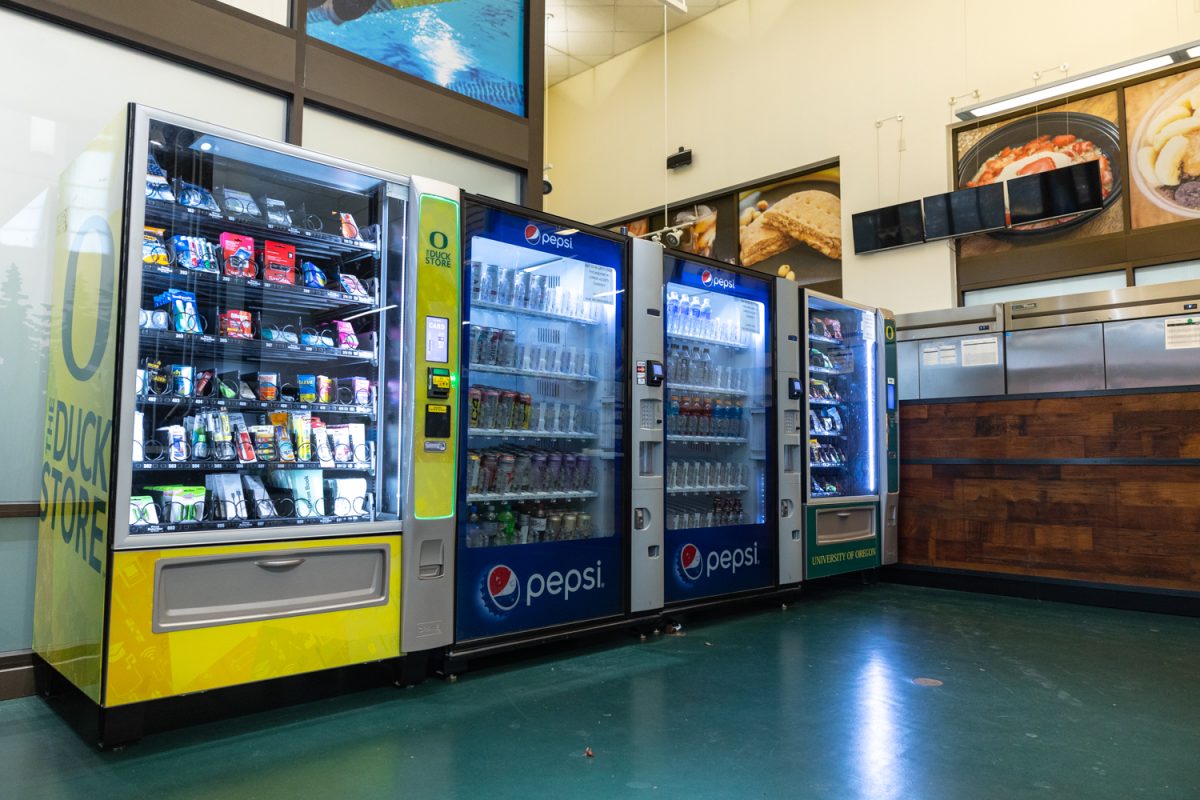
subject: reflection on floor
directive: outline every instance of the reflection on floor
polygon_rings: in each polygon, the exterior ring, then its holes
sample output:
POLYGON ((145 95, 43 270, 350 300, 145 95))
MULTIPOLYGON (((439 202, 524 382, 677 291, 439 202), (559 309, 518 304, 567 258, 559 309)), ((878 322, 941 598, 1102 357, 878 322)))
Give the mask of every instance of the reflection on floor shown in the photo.
POLYGON ((0 795, 15 798, 260 798, 507 797, 870 798, 1200 797, 1200 693, 1194 689, 1200 657, 1200 620, 887 585, 839 586, 790 605, 690 623, 680 635, 621 641, 469 673, 455 684, 433 680, 411 690, 382 689, 153 736, 121 752, 100 753, 82 741, 36 697, 0 704, 0 795))

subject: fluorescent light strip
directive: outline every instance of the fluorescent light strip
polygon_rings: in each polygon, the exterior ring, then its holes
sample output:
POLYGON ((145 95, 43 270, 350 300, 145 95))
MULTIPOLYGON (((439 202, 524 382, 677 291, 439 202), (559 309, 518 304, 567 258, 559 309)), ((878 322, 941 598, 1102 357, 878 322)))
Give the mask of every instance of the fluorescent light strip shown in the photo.
MULTIPOLYGON (((990 103, 966 109, 959 113, 960 117, 967 119, 983 117, 1020 107, 1079 92, 1095 86, 1133 76, 1176 63, 1175 59, 1170 55, 1161 55, 1077 78, 1071 79, 990 103)), ((1185 51, 1190 58, 1200 54, 1200 44, 1185 51)))

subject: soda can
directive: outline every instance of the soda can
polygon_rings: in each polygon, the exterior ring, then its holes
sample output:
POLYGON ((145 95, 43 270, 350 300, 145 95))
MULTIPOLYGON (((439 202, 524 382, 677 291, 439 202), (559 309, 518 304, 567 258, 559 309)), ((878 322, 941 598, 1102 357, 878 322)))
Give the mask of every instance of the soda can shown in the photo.
POLYGON ((471 386, 468 391, 468 422, 469 428, 479 428, 481 410, 483 399, 483 392, 478 386, 471 386))
POLYGON ((556 512, 547 515, 546 520, 546 532, 545 541, 562 541, 562 537, 563 514, 556 512))
POLYGON ((497 454, 493 452, 488 452, 483 455, 481 461, 481 469, 477 489, 479 493, 485 493, 493 491, 495 483, 499 460, 497 454))
POLYGON ((515 268, 511 267, 499 267, 497 274, 498 281, 496 302, 501 305, 509 306, 513 305, 514 281, 515 268))
POLYGON ((592 519, 590 514, 585 512, 579 512, 577 515, 576 534, 576 538, 583 539, 589 539, 592 535, 592 519))
POLYGON ((584 455, 577 456, 576 477, 575 482, 578 490, 583 491, 592 491, 593 487, 592 464, 592 460, 590 456, 584 455))
POLYGON ((514 487, 516 468, 516 459, 514 455, 509 453, 505 453, 499 457, 498 464, 498 469, 495 490, 500 493, 512 493, 514 487))
POLYGON ((541 311, 545 309, 546 297, 546 276, 539 274, 531 274, 529 280, 529 285, 527 303, 527 307, 532 310, 541 311))
POLYGON ((470 327, 470 364, 483 364, 486 353, 487 344, 490 338, 490 329, 485 326, 473 324, 470 327))
POLYGON ((497 348, 496 365, 506 367, 516 367, 517 365, 515 356, 516 352, 516 332, 512 330, 503 330, 497 348))
POLYGON ((547 458, 544 491, 559 491, 561 486, 562 458, 561 454, 557 453, 550 453, 547 458))
POLYGON ((500 394, 498 406, 495 415, 495 427, 501 429, 506 429, 510 427, 518 394, 512 391, 505 391, 500 394))
POLYGON ((517 270, 513 278, 512 303, 513 307, 523 308, 527 307, 530 274, 523 270, 517 270))
POLYGON ((468 455, 467 484, 467 490, 468 494, 473 494, 479 492, 479 484, 481 476, 482 464, 482 460, 479 454, 471 451, 468 455))
POLYGON ((577 487, 577 457, 573 454, 563 454, 561 475, 559 483, 560 489, 564 491, 574 491, 577 487))
POLYGON ((530 481, 530 491, 535 492, 541 492, 546 491, 546 477, 548 460, 545 454, 537 453, 532 456, 532 469, 530 481))
POLYGON ((486 303, 494 304, 497 302, 498 290, 498 270, 495 264, 483 264, 481 273, 479 301, 486 303))
POLYGON ((578 514, 575 512, 565 512, 562 516, 562 540, 572 540, 577 538, 578 514))
POLYGON ((514 491, 526 492, 531 491, 531 487, 533 478, 533 457, 527 452, 523 452, 516 455, 514 482, 514 491))
POLYGON ((482 400, 481 411, 479 417, 479 427, 483 429, 493 429, 496 427, 497 411, 499 404, 501 392, 497 389, 487 388, 482 391, 482 400))

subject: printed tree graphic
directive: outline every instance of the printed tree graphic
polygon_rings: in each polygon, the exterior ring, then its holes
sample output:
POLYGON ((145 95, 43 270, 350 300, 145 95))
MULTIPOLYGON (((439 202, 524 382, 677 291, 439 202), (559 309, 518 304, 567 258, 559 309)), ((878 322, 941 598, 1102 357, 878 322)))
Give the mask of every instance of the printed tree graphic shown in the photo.
MULTIPOLYGON (((16 368, 19 354, 24 352, 23 344, 31 339, 30 301, 24 292, 20 272, 14 262, 8 268, 0 285, 0 366, 5 367, 6 374, 16 368)), ((20 380, 20 376, 8 374, 6 382, 20 380)))
POLYGON ((14 262, 6 269, 0 282, 0 390, 7 399, 6 405, 13 424, 8 426, 6 451, 11 455, 0 467, 0 477, 6 488, 0 490, 0 498, 23 501, 33 500, 36 496, 28 476, 36 473, 40 456, 44 426, 41 418, 45 407, 45 372, 43 366, 48 345, 49 307, 43 304, 34 305, 26 294, 19 268, 14 262))

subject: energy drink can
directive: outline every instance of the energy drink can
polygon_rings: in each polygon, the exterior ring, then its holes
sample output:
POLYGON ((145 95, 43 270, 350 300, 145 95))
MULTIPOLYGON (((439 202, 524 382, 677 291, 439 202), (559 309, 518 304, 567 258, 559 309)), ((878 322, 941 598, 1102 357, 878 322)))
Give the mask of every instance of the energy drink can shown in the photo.
POLYGON ((583 512, 579 512, 577 516, 576 531, 576 538, 583 539, 587 539, 591 538, 592 530, 592 522, 590 514, 583 512))
POLYGON ((518 395, 516 402, 514 406, 513 416, 510 427, 517 430, 527 430, 529 427, 532 408, 532 399, 530 394, 523 393, 518 395))
POLYGON ((467 474, 467 490, 468 494, 473 494, 479 492, 479 484, 481 476, 482 464, 482 460, 479 454, 475 452, 468 453, 467 474))
POLYGON ((500 399, 500 391, 495 389, 488 388, 483 390, 481 411, 479 417, 479 427, 485 429, 496 429, 497 411, 500 399))
POLYGON ((517 455, 516 459, 514 481, 514 491, 530 491, 533 477, 533 458, 528 452, 523 452, 517 455))
POLYGON ((490 264, 484 264, 481 268, 480 290, 478 300, 485 303, 495 304, 497 302, 498 290, 498 271, 496 265, 490 264))
POLYGON ((577 537, 578 514, 574 512, 565 512, 562 516, 562 524, 561 535, 563 540, 573 540, 577 537))
POLYGON ((483 266, 481 262, 475 261, 470 262, 471 274, 471 300, 480 300, 482 274, 483 266))
POLYGON ((527 305, 530 274, 522 270, 517 270, 513 276, 512 305, 519 308, 525 308, 527 305))
POLYGON ((502 329, 493 328, 489 330, 489 336, 484 359, 481 363, 488 365, 502 365, 499 359, 502 347, 502 344, 506 331, 502 329))
POLYGON ((509 453, 505 453, 500 456, 498 460, 498 468, 496 480, 495 491, 502 493, 509 493, 513 491, 516 469, 516 461, 515 456, 509 453))
POLYGON ((486 356, 488 343, 490 340, 490 329, 485 326, 477 325, 471 325, 470 352, 470 364, 484 364, 486 356))
POLYGON ((517 396, 517 392, 507 391, 503 391, 500 396, 495 419, 495 428, 506 429, 510 427, 514 412, 517 396))
POLYGON ((498 344, 498 349, 496 359, 497 366, 512 367, 517 366, 515 358, 516 346, 516 332, 512 330, 503 330, 501 338, 498 344))
POLYGON ((546 473, 544 491, 559 491, 561 486, 562 458, 561 454, 557 453, 550 453, 547 458, 546 473))
POLYGON ((563 514, 556 512, 547 515, 546 520, 546 526, 545 541, 558 541, 562 540, 562 536, 563 514))
POLYGON ((546 476, 547 470, 547 455, 538 453, 532 456, 532 470, 530 482, 530 490, 534 492, 541 492, 547 490, 546 476))
POLYGON ((592 471, 592 460, 590 456, 584 455, 579 455, 576 464, 576 486, 579 491, 591 491, 593 486, 592 471))
POLYGON ((469 428, 476 428, 480 427, 481 408, 483 399, 483 395, 482 391, 479 387, 471 386, 468 391, 468 422, 469 428))
POLYGON ((577 467, 577 457, 573 454, 568 453, 562 456, 562 466, 559 483, 559 488, 564 491, 573 491, 576 489, 577 467))
POLYGON ((546 295, 546 276, 538 274, 531 274, 529 280, 527 307, 532 310, 544 310, 546 295))
POLYGON ((511 267, 499 267, 497 273, 498 281, 496 302, 501 305, 509 306, 513 304, 514 285, 515 269, 511 267))

